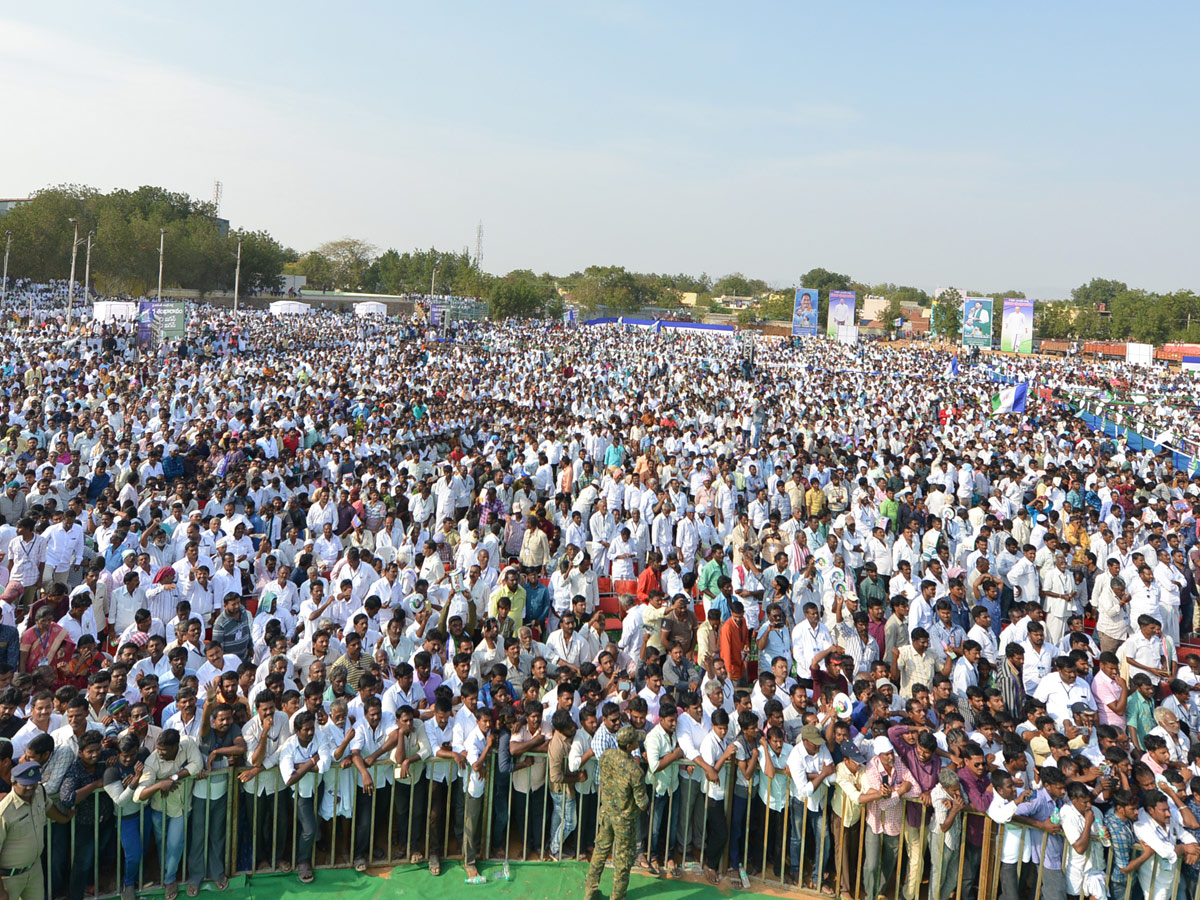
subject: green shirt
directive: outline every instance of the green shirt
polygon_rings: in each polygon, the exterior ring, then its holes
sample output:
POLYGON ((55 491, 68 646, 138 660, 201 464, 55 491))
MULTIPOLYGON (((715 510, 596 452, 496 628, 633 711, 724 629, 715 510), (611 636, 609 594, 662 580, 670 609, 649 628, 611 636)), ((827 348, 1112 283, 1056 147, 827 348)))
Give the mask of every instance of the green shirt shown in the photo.
POLYGON ((1152 702, 1148 700, 1138 691, 1134 691, 1130 696, 1127 703, 1126 718, 1128 726, 1132 728, 1137 737, 1138 743, 1144 748, 1145 737, 1157 724, 1153 716, 1154 708, 1152 702))
POLYGON ((715 560, 709 560, 701 570, 698 582, 698 589, 701 596, 715 597, 719 592, 717 584, 719 578, 723 575, 730 575, 726 563, 719 563, 715 560))
POLYGON ((885 517, 889 520, 887 531, 892 533, 896 533, 898 529, 898 502, 894 499, 884 499, 880 504, 879 510, 880 518, 885 517))

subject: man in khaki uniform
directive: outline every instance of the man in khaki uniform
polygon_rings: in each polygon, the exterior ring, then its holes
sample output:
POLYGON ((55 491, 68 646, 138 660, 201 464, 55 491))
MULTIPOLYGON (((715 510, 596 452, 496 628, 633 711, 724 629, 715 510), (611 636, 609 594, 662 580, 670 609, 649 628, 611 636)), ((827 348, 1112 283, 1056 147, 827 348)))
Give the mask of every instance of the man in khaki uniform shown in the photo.
POLYGON ((47 803, 45 792, 41 785, 42 770, 40 764, 30 761, 16 766, 12 773, 13 790, 0 801, 0 878, 4 887, 0 890, 0 900, 44 900, 44 877, 39 862, 44 843, 46 830, 47 803))

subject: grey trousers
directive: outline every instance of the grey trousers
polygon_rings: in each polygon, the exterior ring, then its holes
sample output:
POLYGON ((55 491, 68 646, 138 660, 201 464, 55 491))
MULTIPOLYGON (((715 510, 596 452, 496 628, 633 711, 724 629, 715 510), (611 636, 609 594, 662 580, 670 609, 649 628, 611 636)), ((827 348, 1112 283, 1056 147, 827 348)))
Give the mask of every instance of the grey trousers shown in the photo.
POLYGON ((999 889, 999 900, 1020 900, 1020 889, 1018 877, 1018 866, 1014 863, 1002 863, 1000 868, 999 889))
POLYGON ((957 888, 957 875, 959 848, 949 848, 945 847, 944 834, 935 828, 929 837, 931 863, 930 874, 929 900, 947 900, 949 894, 957 888))
POLYGON ((464 861, 466 865, 474 865, 478 859, 479 845, 483 838, 483 813, 485 797, 474 798, 468 794, 465 799, 463 842, 464 861))
POLYGON ((863 880, 863 896, 869 900, 875 900, 886 885, 889 878, 895 873, 901 837, 875 833, 864 821, 863 826, 866 830, 864 839, 863 880))
POLYGON ((204 880, 217 881, 225 876, 226 829, 228 796, 222 798, 206 800, 193 797, 189 816, 188 883, 199 886, 204 880))
POLYGON ((699 850, 703 837, 705 811, 700 783, 689 779, 681 779, 675 801, 680 804, 678 822, 677 843, 681 856, 681 863, 687 862, 688 844, 699 850))

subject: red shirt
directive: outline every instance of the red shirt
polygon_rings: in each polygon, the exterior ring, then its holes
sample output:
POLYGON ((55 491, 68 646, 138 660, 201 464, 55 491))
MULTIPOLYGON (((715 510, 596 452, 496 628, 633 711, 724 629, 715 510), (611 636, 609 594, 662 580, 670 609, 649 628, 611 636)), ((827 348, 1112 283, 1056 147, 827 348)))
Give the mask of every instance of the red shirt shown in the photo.
POLYGON ((642 571, 638 578, 636 595, 639 603, 648 603, 648 596, 650 591, 661 591, 661 577, 649 566, 642 571))
POLYGON ((749 640, 748 629, 744 619, 739 624, 732 616, 721 626, 718 643, 719 653, 725 664, 729 676, 736 681, 744 680, 746 670, 744 655, 749 640))

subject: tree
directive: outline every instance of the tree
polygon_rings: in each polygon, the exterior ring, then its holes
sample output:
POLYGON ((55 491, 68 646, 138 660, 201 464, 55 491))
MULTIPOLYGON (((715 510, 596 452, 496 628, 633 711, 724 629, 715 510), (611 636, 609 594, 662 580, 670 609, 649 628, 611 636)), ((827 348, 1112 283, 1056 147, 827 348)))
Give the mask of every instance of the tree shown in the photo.
POLYGON ((378 248, 364 240, 348 237, 338 240, 324 243, 316 249, 329 263, 331 271, 329 276, 333 286, 340 290, 357 291, 367 288, 373 289, 376 285, 367 283, 368 272, 378 253, 378 248))
MULTIPOLYGON (((143 186, 133 190, 120 189, 104 194, 86 186, 62 185, 38 191, 30 202, 14 209, 5 218, 5 229, 14 231, 9 275, 43 281, 68 277, 74 228, 68 218, 77 218, 81 238, 94 230, 91 272, 94 284, 105 296, 144 296, 157 286, 161 229, 166 231, 162 278, 166 287, 178 286, 206 292, 232 288, 236 261, 236 235, 224 233, 213 204, 156 186, 143 186)), ((243 232, 250 245, 243 247, 243 284, 263 289, 277 284, 286 253, 266 232, 243 232)), ((77 265, 77 278, 83 278, 83 268, 77 265)))
POLYGON ((411 293, 428 294, 432 286, 435 294, 449 293, 464 296, 479 296, 479 270, 466 251, 448 252, 431 249, 407 251, 402 254, 394 249, 387 250, 376 260, 373 280, 378 290, 388 293, 411 293))
POLYGON ((590 312, 602 306, 624 312, 633 312, 647 306, 678 305, 678 292, 673 288, 666 286, 655 276, 629 272, 623 267, 611 266, 605 267, 591 266, 581 273, 576 272, 564 279, 573 300, 590 312))
POLYGON ((791 321, 794 310, 795 296, 794 292, 787 292, 772 295, 760 305, 762 315, 765 319, 791 321))
POLYGON ((749 279, 740 273, 735 272, 720 279, 712 287, 711 292, 718 296, 754 297, 767 292, 769 288, 765 281, 758 279, 749 279))
POLYGON ((283 268, 290 253, 265 231, 239 231, 230 236, 235 245, 235 255, 237 237, 242 237, 241 284, 239 290, 243 292, 254 292, 269 293, 276 292, 281 288, 283 268))
POLYGON ((902 317, 903 310, 901 304, 901 300, 898 293, 893 293, 889 299, 888 305, 883 312, 883 318, 885 326, 890 335, 896 330, 895 321, 902 317))
POLYGON ((515 270, 504 277, 494 280, 489 286, 487 298, 490 316, 495 319, 514 318, 531 318, 541 316, 556 302, 561 310, 561 302, 553 285, 538 277, 528 270, 515 270))
POLYGON ((950 287, 943 291, 933 302, 931 321, 931 327, 934 334, 948 340, 955 341, 961 333, 963 296, 957 289, 950 287))
POLYGON ((1112 305, 1117 296, 1128 291, 1128 286, 1123 282, 1104 279, 1093 279, 1089 282, 1077 288, 1072 291, 1072 301, 1077 305, 1083 307, 1103 308, 1107 310, 1111 310, 1112 305))
POLYGON ((289 264, 284 270, 289 274, 306 276, 308 286, 328 290, 334 286, 334 276, 332 263, 319 251, 310 251, 301 257, 297 262, 289 264))

